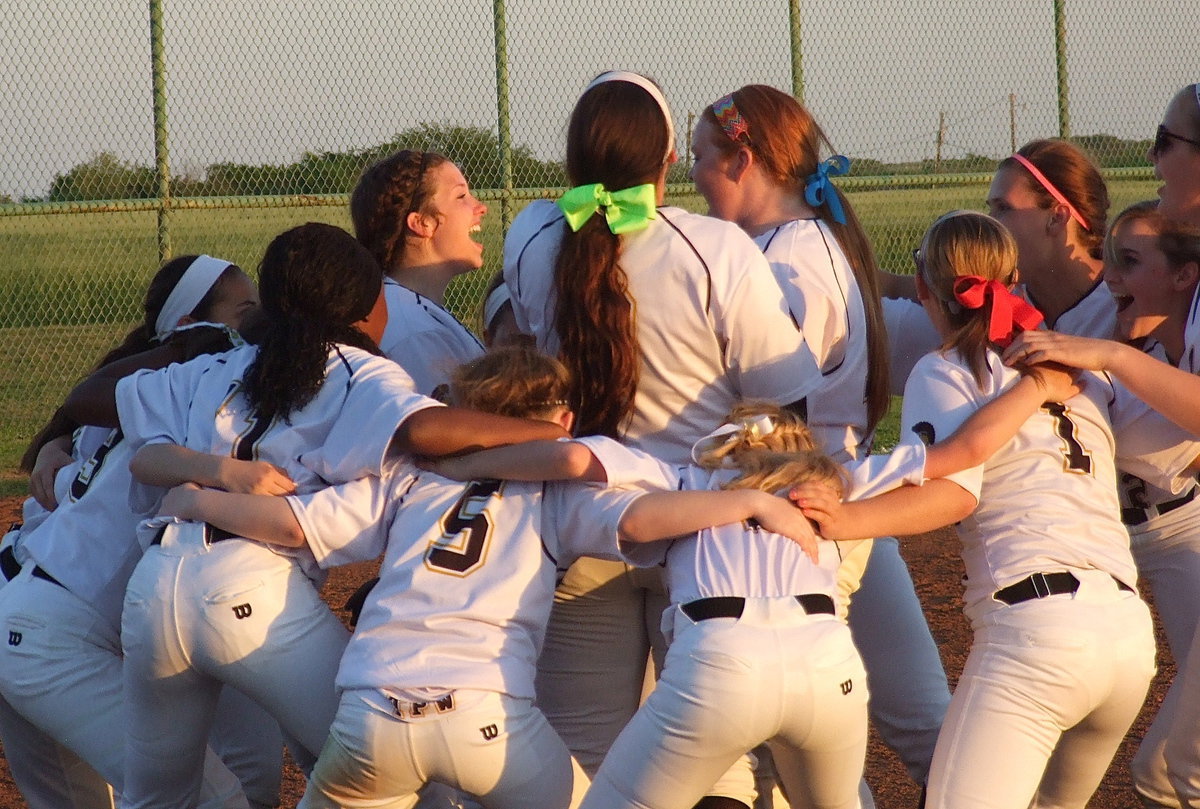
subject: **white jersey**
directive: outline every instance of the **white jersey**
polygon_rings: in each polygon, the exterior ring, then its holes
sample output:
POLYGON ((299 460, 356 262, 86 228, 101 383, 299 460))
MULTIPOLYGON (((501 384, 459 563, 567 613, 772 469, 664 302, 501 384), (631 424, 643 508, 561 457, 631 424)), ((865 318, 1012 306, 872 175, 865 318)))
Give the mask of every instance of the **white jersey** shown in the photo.
POLYGON ((941 345, 942 339, 921 304, 905 298, 882 298, 882 309, 889 340, 890 378, 893 395, 903 395, 905 383, 918 360, 941 345))
MULTIPOLYGON (((630 295, 634 301, 641 365, 633 416, 621 440, 673 462, 686 462, 692 443, 720 424, 736 402, 752 397, 787 405, 806 397, 820 386, 820 373, 799 328, 787 310, 781 291, 759 249, 737 225, 663 206, 647 228, 621 237, 620 265, 628 277, 630 295)), ((555 327, 554 265, 566 224, 555 203, 544 200, 531 203, 515 218, 504 245, 504 271, 519 329, 534 336, 541 350, 557 355, 560 346, 555 327)))
MULTIPOLYGON (((797 543, 756 526, 740 523, 711 527, 686 537, 643 544, 625 544, 622 549, 627 562, 642 567, 664 566, 668 590, 672 603, 687 603, 701 598, 727 596, 765 598, 820 593, 835 598, 840 555, 834 542, 819 542, 819 562, 814 564, 797 543)), ((696 491, 716 490, 740 473, 735 470, 706 470, 694 465, 674 466, 637 451, 612 443, 589 447, 605 467, 610 484, 696 491)), ((919 482, 924 458, 915 472, 915 481, 919 482)))
POLYGON ((85 427, 77 440, 81 445, 96 447, 91 456, 66 468, 73 471, 73 475, 59 475, 68 482, 59 492, 59 505, 37 524, 23 528, 20 543, 27 557, 108 620, 113 633, 119 632, 125 587, 143 551, 136 539, 137 524, 147 515, 131 509, 128 496, 131 480, 129 465, 134 453, 119 429, 85 427))
MULTIPOLYGON (((1115 483, 1114 441, 1107 410, 1114 394, 1103 376, 1090 375, 1082 393, 1061 404, 1048 404, 1028 419, 1017 435, 982 465, 948 477, 978 499, 978 508, 957 525, 967 577, 965 600, 968 618, 996 592, 1037 572, 1099 570, 1132 587, 1137 577, 1125 530, 1120 522, 1115 483)), ((998 353, 988 350, 989 371, 981 391, 957 351, 932 353, 917 363, 906 387, 902 419, 903 434, 915 434, 930 443, 953 434, 972 413, 1015 383, 1020 374, 1001 363, 998 353)))
MULTIPOLYGON (((323 383, 314 398, 287 419, 277 418, 265 423, 258 420, 244 393, 244 378, 258 351, 254 346, 243 346, 222 354, 205 356, 156 371, 140 371, 121 380, 117 386, 117 404, 121 427, 132 452, 148 443, 175 443, 200 452, 275 463, 294 481, 300 493, 382 472, 386 453, 396 429, 410 414, 439 403, 414 392, 410 377, 394 362, 342 344, 330 349, 323 383)), ((273 552, 296 557, 310 575, 317 575, 308 550, 266 546, 273 552)), ((152 504, 162 490, 134 485, 132 492, 135 507, 152 504)))
POLYGON ((816 218, 792 220, 753 239, 764 253, 821 372, 821 384, 808 397, 806 421, 825 452, 841 463, 869 452, 868 416, 866 383, 869 365, 866 315, 862 295, 855 274, 829 226, 816 218))
POLYGON ((627 505, 644 492, 606 490, 584 484, 484 480, 461 484, 400 462, 383 479, 366 479, 288 500, 319 562, 326 567, 384 556, 379 582, 369 596, 338 672, 338 689, 378 688, 401 699, 418 699, 460 688, 494 691, 520 698, 534 698, 534 674, 558 576, 581 554, 618 560, 617 525, 627 505))
MULTIPOLYGON (((1103 339, 1112 339, 1116 325, 1116 306, 1111 294, 1103 280, 1098 278, 1086 295, 1062 313, 1052 322, 1046 322, 1045 327, 1065 334, 1103 339)), ((1021 286, 1016 291, 1021 294, 1036 308, 1042 311, 1026 286, 1021 286)))
MULTIPOLYGON (((1162 523, 1161 516, 1194 499, 1198 494, 1196 475, 1189 470, 1191 462, 1200 455, 1200 441, 1193 435, 1139 401, 1139 435, 1136 441, 1128 437, 1125 432, 1118 433, 1119 487, 1124 521, 1132 529, 1143 533, 1162 523), (1165 482, 1154 477, 1156 469, 1163 472, 1174 471, 1175 475, 1165 482)), ((1176 367, 1193 374, 1200 372, 1200 290, 1194 293, 1184 332, 1184 348, 1176 367)), ((1163 362, 1171 363, 1162 345, 1154 340, 1143 348, 1147 354, 1163 362)))
POLYGON ((409 289, 393 279, 385 277, 384 288, 388 313, 388 321, 379 345, 383 355, 400 364, 412 378, 417 392, 445 401, 443 394, 454 370, 460 365, 482 356, 484 348, 476 336, 452 314, 436 302, 409 289))

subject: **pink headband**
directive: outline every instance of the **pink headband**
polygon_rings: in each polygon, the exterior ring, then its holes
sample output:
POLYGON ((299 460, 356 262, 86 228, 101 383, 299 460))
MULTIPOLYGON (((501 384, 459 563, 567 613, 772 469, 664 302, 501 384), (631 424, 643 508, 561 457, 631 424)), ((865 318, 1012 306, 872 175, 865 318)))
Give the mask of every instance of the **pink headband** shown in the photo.
POLYGON ((1091 228, 1079 212, 1057 188, 1033 163, 1018 153, 1011 156, 1026 168, 1046 191, 1058 202, 1067 207, 1070 215, 1083 229, 1090 232, 1091 228))
POLYGON ((722 97, 711 106, 717 121, 726 135, 731 140, 737 142, 743 134, 749 141, 748 128, 748 123, 737 108, 732 93, 722 97))

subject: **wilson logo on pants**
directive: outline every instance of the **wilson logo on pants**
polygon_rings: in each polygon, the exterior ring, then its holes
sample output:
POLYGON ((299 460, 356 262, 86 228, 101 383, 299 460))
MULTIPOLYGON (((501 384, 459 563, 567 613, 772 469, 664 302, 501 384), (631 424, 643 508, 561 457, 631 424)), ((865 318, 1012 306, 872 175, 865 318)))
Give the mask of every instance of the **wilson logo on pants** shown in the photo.
POLYGON ((22 633, 9 630, 8 644, 11 646, 18 646, 22 641, 23 637, 22 633))
POLYGON ((247 602, 246 604, 242 604, 232 607, 232 611, 237 619, 244 619, 250 617, 252 613, 252 606, 247 602))
POLYGON ((485 741, 495 739, 498 735, 498 727, 494 724, 489 724, 489 725, 479 729, 485 741))
POLYGON ((852 680, 848 680, 841 683, 840 686, 841 693, 844 695, 850 694, 853 688, 852 680))

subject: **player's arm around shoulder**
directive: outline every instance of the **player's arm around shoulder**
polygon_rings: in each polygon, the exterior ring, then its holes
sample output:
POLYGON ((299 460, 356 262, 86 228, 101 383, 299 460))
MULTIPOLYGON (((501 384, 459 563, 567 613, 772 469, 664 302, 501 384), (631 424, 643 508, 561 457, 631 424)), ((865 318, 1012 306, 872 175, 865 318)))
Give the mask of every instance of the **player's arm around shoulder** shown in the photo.
POLYGON ((570 480, 607 482, 604 468, 590 449, 583 442, 563 440, 536 440, 487 449, 459 456, 420 460, 418 466, 453 480, 464 481, 489 478, 525 481, 570 480))
POLYGON ((280 546, 296 548, 305 544, 305 533, 285 498, 265 495, 246 494, 203 488, 193 483, 185 483, 170 490, 164 498, 158 516, 169 516, 184 520, 205 522, 236 535, 280 546))

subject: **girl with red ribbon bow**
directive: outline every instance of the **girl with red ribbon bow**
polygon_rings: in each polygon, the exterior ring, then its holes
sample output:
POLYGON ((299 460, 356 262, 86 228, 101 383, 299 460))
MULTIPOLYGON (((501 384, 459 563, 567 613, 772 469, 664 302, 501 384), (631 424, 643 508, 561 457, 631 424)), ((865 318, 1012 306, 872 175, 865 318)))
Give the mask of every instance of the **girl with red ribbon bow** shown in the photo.
MULTIPOLYGON (((1137 573, 1117 500, 1113 429, 1126 429, 1125 411, 1108 403, 1128 404, 1102 377, 1093 376, 1068 400, 1045 403, 1008 443, 983 464, 959 474, 842 505, 817 492, 803 492, 799 498, 826 538, 848 539, 887 533, 910 534, 957 522, 966 574, 964 608, 975 638, 936 745, 928 783, 927 809, 978 807, 1025 809, 1032 805, 1084 809, 1139 709, 1154 671, 1154 637, 1148 609, 1133 589, 1137 573)), ((905 387, 901 440, 944 441, 968 416, 1012 386, 1019 372, 1003 364, 997 346, 1039 323, 1040 315, 1009 290, 1016 279, 1017 247, 1011 234, 996 219, 972 211, 942 216, 928 230, 917 255, 919 296, 944 345, 918 361, 905 387)))

